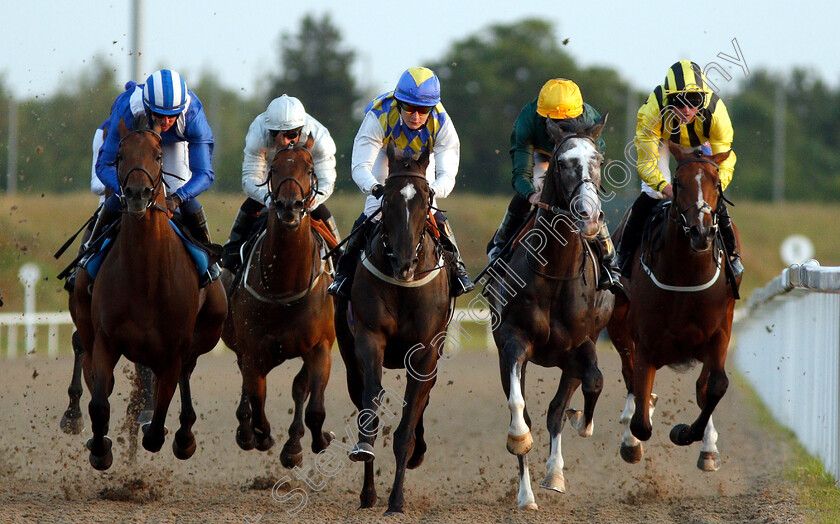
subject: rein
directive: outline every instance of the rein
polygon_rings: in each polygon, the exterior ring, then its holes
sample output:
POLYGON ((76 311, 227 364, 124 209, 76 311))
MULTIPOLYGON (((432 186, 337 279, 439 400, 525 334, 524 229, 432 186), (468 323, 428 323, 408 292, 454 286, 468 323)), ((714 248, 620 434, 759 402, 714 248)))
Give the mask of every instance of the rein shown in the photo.
MULTIPOLYGON (((306 148, 302 146, 298 146, 294 141, 286 147, 277 151, 275 158, 269 171, 266 181, 258 186, 267 185, 271 199, 267 206, 271 210, 280 218, 280 212, 277 206, 276 201, 275 194, 283 184, 290 181, 297 185, 300 192, 303 198, 295 202, 300 204, 302 208, 300 215, 301 220, 309 211, 309 206, 315 198, 315 195, 320 194, 318 190, 317 178, 314 171, 312 153, 306 148), (308 174, 310 178, 310 189, 307 193, 302 184, 296 177, 288 176, 275 183, 272 182, 274 172, 274 164, 278 155, 284 151, 295 151, 295 150, 307 152, 309 159, 309 165, 308 174)), ((294 161, 291 158, 287 161, 294 161)))

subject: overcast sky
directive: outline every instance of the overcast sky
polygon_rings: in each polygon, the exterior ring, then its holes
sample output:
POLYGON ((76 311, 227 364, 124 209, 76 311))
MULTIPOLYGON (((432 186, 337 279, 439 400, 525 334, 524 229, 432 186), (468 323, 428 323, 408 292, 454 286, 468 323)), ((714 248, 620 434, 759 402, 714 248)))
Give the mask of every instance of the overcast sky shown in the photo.
MULTIPOLYGON (((810 68, 833 87, 840 81, 840 62, 836 55, 840 38, 835 26, 840 18, 840 8, 829 2, 773 2, 754 0, 738 2, 516 2, 496 0, 469 2, 463 0, 377 3, 360 0, 241 1, 143 0, 144 75, 164 66, 180 71, 188 83, 205 69, 217 73, 223 85, 250 93, 264 89, 268 75, 278 67, 278 34, 296 33, 303 15, 329 13, 340 28, 346 46, 358 53, 356 72, 360 84, 381 92, 392 88, 403 69, 435 60, 453 43, 492 24, 508 23, 535 16, 554 22, 558 40, 569 39, 566 49, 581 66, 604 65, 615 68, 638 89, 648 90, 661 83, 668 66, 682 58, 690 58, 705 68, 714 60, 732 76, 730 87, 747 75, 747 70, 717 55, 723 53, 738 62, 738 53, 731 40, 736 39, 748 71, 764 68, 784 72, 795 66, 810 68)), ((6 1, 0 19, 0 74, 18 99, 49 95, 76 77, 95 56, 101 56, 115 67, 120 82, 131 76, 131 0, 78 0, 72 1, 23 0, 6 1)), ((716 72, 713 76, 725 94, 727 81, 716 72)))

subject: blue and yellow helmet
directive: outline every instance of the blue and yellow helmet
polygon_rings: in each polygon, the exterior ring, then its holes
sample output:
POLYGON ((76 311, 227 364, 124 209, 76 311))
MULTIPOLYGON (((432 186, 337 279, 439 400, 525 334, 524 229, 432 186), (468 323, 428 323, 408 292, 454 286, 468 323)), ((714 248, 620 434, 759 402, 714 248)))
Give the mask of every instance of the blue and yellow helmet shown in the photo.
POLYGON ((440 83, 438 78, 432 70, 424 67, 413 67, 405 71, 401 76, 394 91, 394 97, 398 100, 408 104, 422 106, 433 106, 439 103, 441 99, 440 94, 440 83))
POLYGON ((183 111, 187 102, 187 86, 182 77, 177 72, 165 69, 155 72, 147 78, 143 91, 143 103, 152 112, 164 115, 177 115, 183 111))

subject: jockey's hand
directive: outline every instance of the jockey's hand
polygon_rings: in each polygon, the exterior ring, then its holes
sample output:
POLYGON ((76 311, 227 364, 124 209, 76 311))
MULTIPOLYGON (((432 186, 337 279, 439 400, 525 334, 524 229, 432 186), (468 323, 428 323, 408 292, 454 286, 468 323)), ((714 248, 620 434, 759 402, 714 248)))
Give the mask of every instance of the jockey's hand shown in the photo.
POLYGON ((383 196, 384 192, 384 186, 381 184, 375 184, 371 189, 371 195, 375 197, 376 198, 380 198, 383 196))
POLYGON ((536 205, 540 202, 541 194, 536 192, 528 196, 528 200, 531 205, 536 205))
POLYGON ((182 202, 181 197, 175 194, 165 198, 166 206, 170 213, 174 213, 179 206, 182 202))
POLYGON ((661 193, 667 197, 672 199, 673 197, 673 188, 671 184, 666 184, 666 186, 662 189, 661 193))

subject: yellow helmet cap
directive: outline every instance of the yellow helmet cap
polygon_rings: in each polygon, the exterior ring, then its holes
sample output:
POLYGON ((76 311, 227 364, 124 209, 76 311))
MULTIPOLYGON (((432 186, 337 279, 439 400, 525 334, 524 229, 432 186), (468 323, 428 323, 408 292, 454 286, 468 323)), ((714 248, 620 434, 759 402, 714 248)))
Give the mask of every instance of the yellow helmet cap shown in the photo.
POLYGON ((537 113, 541 116, 556 119, 562 119, 576 117, 583 113, 583 102, 581 93, 579 88, 573 81, 561 78, 556 78, 546 82, 541 89, 538 97, 537 106, 537 113))

